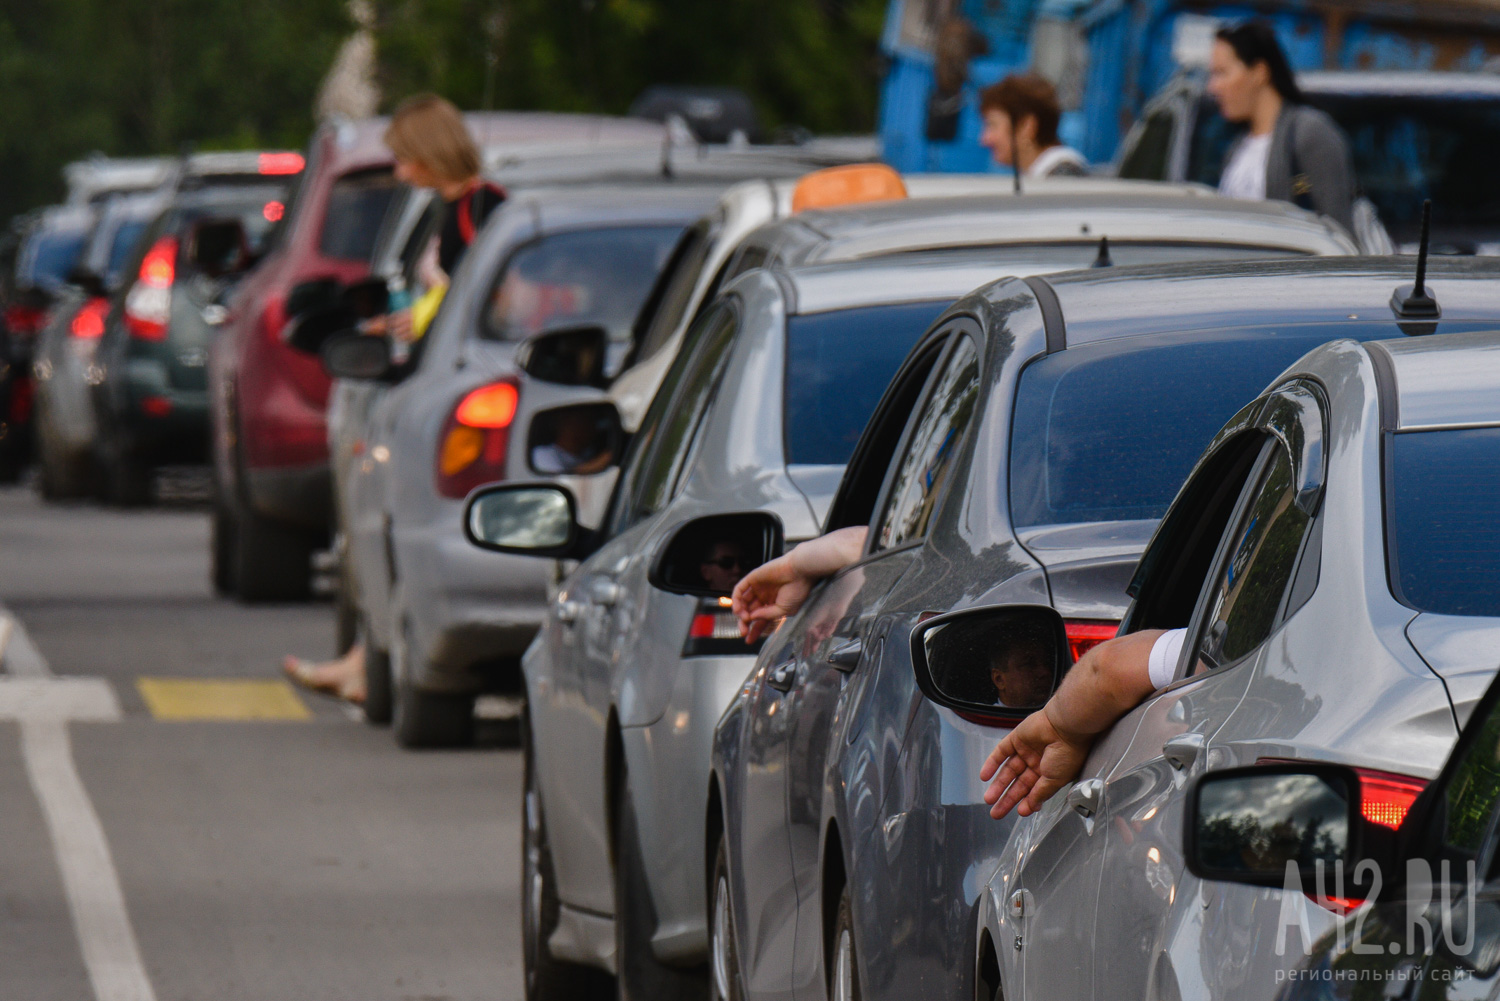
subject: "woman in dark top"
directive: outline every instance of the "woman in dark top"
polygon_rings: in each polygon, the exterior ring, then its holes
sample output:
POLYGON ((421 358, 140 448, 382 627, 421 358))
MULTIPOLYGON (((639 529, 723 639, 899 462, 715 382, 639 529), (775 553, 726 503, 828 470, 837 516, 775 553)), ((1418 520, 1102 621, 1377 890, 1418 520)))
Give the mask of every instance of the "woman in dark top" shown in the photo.
MULTIPOLYGON (((455 106, 439 96, 427 94, 408 99, 396 109, 384 138, 395 157, 395 178, 409 185, 434 189, 448 207, 438 238, 437 256, 443 285, 447 283, 488 215, 505 200, 504 190, 480 177, 482 163, 478 149, 455 106)), ((316 664, 288 654, 282 667, 293 680, 309 689, 330 693, 355 703, 363 703, 367 691, 364 643, 356 642, 341 658, 316 664)), ((412 309, 404 304, 389 315, 382 332, 399 339, 412 340, 412 309)))

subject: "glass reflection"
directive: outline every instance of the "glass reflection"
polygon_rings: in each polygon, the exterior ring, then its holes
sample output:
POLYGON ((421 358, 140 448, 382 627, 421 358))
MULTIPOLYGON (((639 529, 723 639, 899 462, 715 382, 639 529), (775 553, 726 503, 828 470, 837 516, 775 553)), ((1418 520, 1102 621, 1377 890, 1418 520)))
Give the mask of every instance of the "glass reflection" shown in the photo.
POLYGON ((1056 626, 1049 618, 1020 609, 964 617, 931 629, 923 639, 934 685, 947 697, 978 706, 1032 711, 1044 705, 1052 692, 1056 678, 1057 655, 1056 626))
POLYGON ((471 509, 471 530, 475 538, 490 544, 519 549, 551 549, 567 544, 572 521, 569 505, 565 495, 554 489, 541 488, 530 490, 509 490, 477 498, 471 509))
POLYGON ((1271 774, 1250 776, 1240 775, 1204 782, 1200 794, 1198 818, 1198 859, 1203 866, 1216 871, 1281 876, 1290 860, 1300 868, 1311 868, 1319 859, 1331 866, 1346 857, 1349 836, 1347 792, 1318 776, 1301 774, 1271 774))

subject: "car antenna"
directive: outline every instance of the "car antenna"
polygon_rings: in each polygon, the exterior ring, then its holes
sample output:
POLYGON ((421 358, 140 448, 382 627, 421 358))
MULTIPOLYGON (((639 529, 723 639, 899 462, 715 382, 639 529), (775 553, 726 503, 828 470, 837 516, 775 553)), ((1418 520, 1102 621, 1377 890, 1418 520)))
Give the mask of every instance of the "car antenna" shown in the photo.
MULTIPOLYGON (((1430 199, 1424 201, 1420 242, 1418 252, 1416 279, 1413 286, 1398 287, 1391 300, 1391 307, 1398 320, 1435 321, 1441 317, 1441 309, 1437 301, 1426 289, 1426 275, 1430 246, 1430 227, 1432 203, 1430 199)), ((1411 326, 1403 325, 1402 329, 1409 334, 1424 334, 1433 332, 1431 323, 1424 323, 1411 326)))
POLYGON ((1114 265, 1110 251, 1108 237, 1106 235, 1101 238, 1096 258, 1090 268, 1100 268, 1113 267, 1114 265))
POLYGON ((1022 177, 1022 173, 1019 166, 1013 166, 1013 178, 1014 192, 1017 196, 1023 194, 1022 177))

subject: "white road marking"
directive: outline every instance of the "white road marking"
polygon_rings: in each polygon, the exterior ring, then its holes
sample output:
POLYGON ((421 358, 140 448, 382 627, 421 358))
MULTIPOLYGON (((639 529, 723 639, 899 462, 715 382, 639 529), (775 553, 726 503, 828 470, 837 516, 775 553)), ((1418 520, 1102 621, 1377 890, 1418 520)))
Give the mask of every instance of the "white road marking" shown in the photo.
POLYGON ((123 894, 103 827, 77 771, 68 730, 68 720, 118 720, 121 714, 113 692, 102 678, 53 678, 44 660, 19 623, 0 609, 0 666, 12 677, 0 679, 0 718, 20 720, 22 753, 32 789, 42 809, 57 860, 76 933, 96 1001, 156 1001, 130 921, 123 894))

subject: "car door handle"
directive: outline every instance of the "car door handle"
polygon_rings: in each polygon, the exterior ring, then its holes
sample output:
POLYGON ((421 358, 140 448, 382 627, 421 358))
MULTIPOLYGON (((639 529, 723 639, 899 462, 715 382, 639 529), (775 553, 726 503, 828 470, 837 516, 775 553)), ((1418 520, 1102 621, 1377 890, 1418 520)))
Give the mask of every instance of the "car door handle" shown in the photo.
POLYGON ((1096 778, 1077 783, 1067 795, 1065 804, 1087 820, 1093 818, 1100 808, 1103 788, 1103 780, 1096 778))
POLYGON ((827 662, 839 670, 846 672, 853 671, 859 664, 862 656, 863 644, 861 639, 856 638, 842 643, 834 647, 828 655, 827 662))
POLYGON ((766 678, 766 685, 781 692, 788 692, 794 681, 796 672, 796 660, 787 660, 769 669, 766 678))
POLYGON ((612 607, 619 601, 622 594, 621 586, 613 580, 597 580, 590 586, 590 598, 594 603, 604 607, 612 607))
POLYGON ((1204 747, 1204 734, 1191 732, 1179 735, 1166 741, 1163 746, 1163 756, 1175 770, 1184 771, 1188 769, 1196 762, 1204 747))

